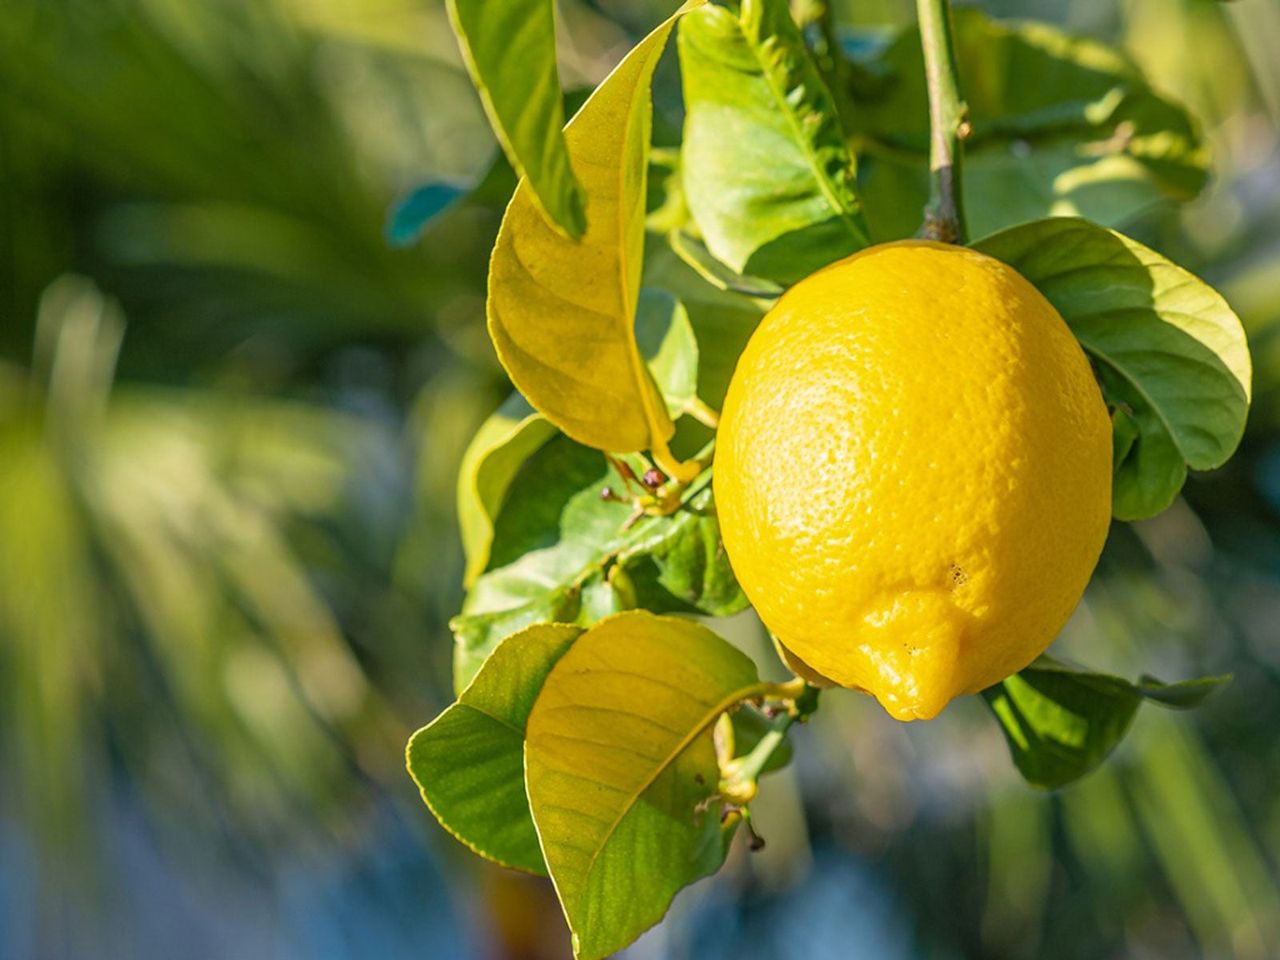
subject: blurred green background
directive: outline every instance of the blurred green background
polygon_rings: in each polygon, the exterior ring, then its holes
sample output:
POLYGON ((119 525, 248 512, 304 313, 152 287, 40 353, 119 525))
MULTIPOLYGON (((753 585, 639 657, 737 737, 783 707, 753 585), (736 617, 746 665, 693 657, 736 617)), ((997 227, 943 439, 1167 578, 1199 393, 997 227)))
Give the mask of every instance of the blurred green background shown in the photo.
MULTIPOLYGON (((0 960, 83 958, 558 958, 568 949, 557 907, 545 885, 485 866, 437 829, 402 769, 406 736, 450 701, 448 620, 461 603, 461 551, 453 515, 454 472, 470 434, 507 392, 482 326, 485 261, 511 177, 500 162, 437 0, 4 0, 0 7, 0 960), (475 184, 486 186, 415 237, 388 238, 388 212, 422 183, 475 184)), ((1276 958, 1280 953, 1280 3, 1272 0, 991 0, 989 13, 1045 19, 1117 43, 1202 120, 1217 172, 1205 194, 1185 208, 1148 208, 1124 227, 1217 285, 1244 317, 1256 355, 1256 404, 1241 453, 1221 472, 1193 478, 1176 507, 1153 521, 1115 528, 1099 576, 1057 649, 1098 669, 1173 678, 1232 671, 1236 682, 1193 715, 1142 711, 1133 735, 1103 770, 1057 796, 1023 787, 995 727, 972 697, 934 723, 903 727, 859 695, 829 696, 815 722, 799 732, 795 764, 766 783, 756 817, 769 846, 682 895, 666 922, 626 952, 629 958, 1276 958)), ((672 3, 568 0, 561 4, 562 75, 568 88, 592 85, 672 3)), ((908 2, 857 0, 840 8, 841 22, 866 28, 908 22, 908 2)), ((658 84, 658 129, 679 122, 675 83, 658 84)), ((757 626, 740 618, 725 629, 762 652, 757 626)))

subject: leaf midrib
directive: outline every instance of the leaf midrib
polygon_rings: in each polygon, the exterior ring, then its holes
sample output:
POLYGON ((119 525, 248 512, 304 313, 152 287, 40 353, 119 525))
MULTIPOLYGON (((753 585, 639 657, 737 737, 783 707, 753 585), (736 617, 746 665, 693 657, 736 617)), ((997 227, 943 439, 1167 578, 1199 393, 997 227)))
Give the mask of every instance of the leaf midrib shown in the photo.
POLYGON ((689 731, 625 800, 618 815, 612 822, 598 843, 583 873, 583 882, 585 887, 601 854, 622 822, 649 788, 718 716, 735 704, 764 691, 766 684, 758 682, 739 689, 715 704, 693 728, 689 731))
POLYGON ((840 202, 834 187, 826 176, 785 95, 772 74, 759 46, 748 33, 744 23, 738 19, 737 24, 739 32, 759 67, 761 75, 787 121, 823 196, 852 235, 860 240, 864 239, 862 232, 855 223, 849 210, 840 202))
MULTIPOLYGON (((624 213, 625 175, 625 159, 628 145, 625 138, 613 171, 617 180, 615 192, 617 216, 618 277, 621 309, 616 317, 627 353, 634 384, 639 396, 651 443, 658 434, 661 420, 655 408, 653 392, 628 319, 634 324, 636 298, 629 289, 628 283, 631 252, 626 242, 629 219, 624 213)), ((652 78, 649 62, 654 53, 653 47, 664 48, 676 21, 686 11, 684 5, 642 40, 640 46, 648 45, 644 51, 639 71, 644 80, 633 85, 626 100, 624 129, 629 135, 642 88, 648 94, 652 78)), ((641 190, 647 185, 647 162, 641 164, 641 190)), ((635 55, 634 51, 620 62, 619 67, 635 55)), ((582 116, 594 95, 584 105, 578 116, 582 116)), ((609 81, 607 77, 596 90, 603 90, 609 81)), ((648 143, 642 143, 642 150, 648 151, 648 143)))

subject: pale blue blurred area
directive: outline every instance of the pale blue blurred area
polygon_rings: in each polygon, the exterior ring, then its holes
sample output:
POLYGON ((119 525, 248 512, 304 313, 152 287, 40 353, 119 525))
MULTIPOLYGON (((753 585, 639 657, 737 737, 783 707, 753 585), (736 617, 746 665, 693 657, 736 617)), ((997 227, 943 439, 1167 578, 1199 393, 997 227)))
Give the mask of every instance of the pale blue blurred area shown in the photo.
POLYGON ((890 879, 864 864, 830 849, 817 852, 809 875, 795 887, 776 897, 736 898, 721 890, 709 895, 706 908, 697 918, 687 946, 687 956, 720 960, 732 958, 755 960, 791 955, 800 943, 811 960, 844 960, 848 958, 881 958, 885 960, 907 960, 916 955, 911 928, 893 901, 890 879))

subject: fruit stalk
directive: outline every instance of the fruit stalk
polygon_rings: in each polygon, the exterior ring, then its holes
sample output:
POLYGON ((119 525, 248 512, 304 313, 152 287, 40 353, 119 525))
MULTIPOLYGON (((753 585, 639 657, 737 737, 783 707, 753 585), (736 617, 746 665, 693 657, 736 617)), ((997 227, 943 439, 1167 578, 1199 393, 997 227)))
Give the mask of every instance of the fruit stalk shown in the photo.
POLYGON ((950 0, 917 0, 918 21, 924 58, 930 114, 930 194, 921 231, 922 237, 949 243, 964 243, 967 239, 962 192, 963 142, 970 132, 966 106, 961 96, 959 75, 953 44, 950 0))

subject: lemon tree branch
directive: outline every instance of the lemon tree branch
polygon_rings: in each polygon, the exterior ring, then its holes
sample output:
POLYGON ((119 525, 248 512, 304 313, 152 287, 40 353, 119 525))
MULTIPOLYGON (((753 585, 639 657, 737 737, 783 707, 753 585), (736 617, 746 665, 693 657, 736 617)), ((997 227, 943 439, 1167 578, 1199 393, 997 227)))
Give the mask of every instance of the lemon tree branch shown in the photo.
POLYGON ((962 192, 962 166, 963 142, 970 132, 966 106, 961 97, 959 76, 953 44, 950 0, 917 0, 918 21, 924 57, 930 113, 930 193, 921 230, 922 237, 952 243, 963 243, 967 238, 962 192))

